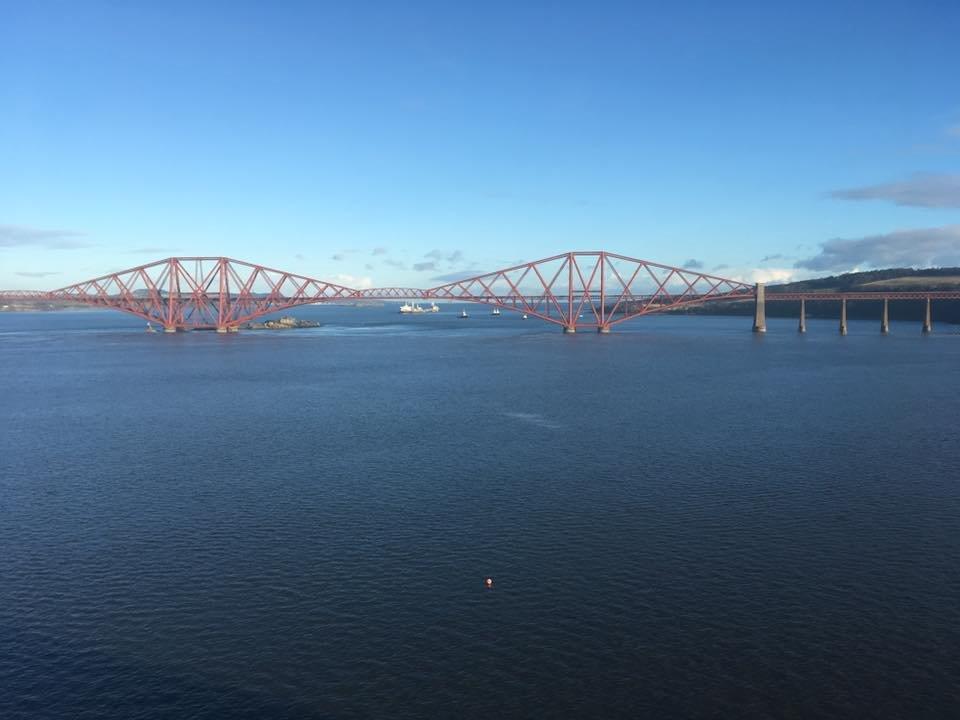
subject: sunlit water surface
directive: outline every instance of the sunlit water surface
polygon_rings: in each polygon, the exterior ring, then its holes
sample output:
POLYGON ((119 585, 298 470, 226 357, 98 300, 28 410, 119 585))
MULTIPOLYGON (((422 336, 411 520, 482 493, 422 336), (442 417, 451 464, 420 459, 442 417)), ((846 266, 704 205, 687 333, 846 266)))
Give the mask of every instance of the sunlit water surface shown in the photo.
POLYGON ((897 324, 882 338, 875 323, 852 323, 849 337, 839 337, 834 322, 811 320, 805 337, 788 321, 772 320, 766 337, 751 335, 747 318, 663 317, 628 322, 611 335, 562 335, 555 327, 476 309, 467 321, 450 305, 437 315, 401 318, 394 308, 309 308, 295 313, 325 323, 315 330, 149 335, 137 319, 109 313, 0 314, 0 718, 826 717, 953 717, 960 707, 960 465, 960 336, 949 325, 921 338, 918 324, 897 324))

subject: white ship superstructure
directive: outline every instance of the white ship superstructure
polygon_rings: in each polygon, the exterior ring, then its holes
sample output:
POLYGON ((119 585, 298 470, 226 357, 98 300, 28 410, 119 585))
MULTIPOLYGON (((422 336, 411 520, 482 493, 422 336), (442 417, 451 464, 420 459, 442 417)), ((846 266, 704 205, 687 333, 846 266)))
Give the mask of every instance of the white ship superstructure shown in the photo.
POLYGON ((402 314, 434 313, 439 312, 439 308, 436 303, 431 303, 429 307, 423 307, 419 305, 419 303, 405 303, 400 306, 399 311, 402 314))

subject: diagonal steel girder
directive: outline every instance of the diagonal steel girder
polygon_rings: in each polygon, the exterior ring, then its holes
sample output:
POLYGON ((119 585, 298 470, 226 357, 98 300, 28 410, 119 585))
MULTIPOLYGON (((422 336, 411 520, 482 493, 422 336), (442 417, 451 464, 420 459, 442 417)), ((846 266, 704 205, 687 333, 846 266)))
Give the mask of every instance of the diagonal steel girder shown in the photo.
POLYGON ((236 329, 258 317, 301 305, 328 302, 411 299, 416 300, 477 303, 519 312, 573 330, 583 326, 603 329, 638 316, 706 302, 753 298, 754 285, 603 251, 580 251, 565 253, 487 273, 478 274, 427 289, 404 287, 357 289, 227 257, 173 257, 105 275, 51 291, 0 291, 0 300, 25 299, 74 302, 126 312, 168 329, 236 329))

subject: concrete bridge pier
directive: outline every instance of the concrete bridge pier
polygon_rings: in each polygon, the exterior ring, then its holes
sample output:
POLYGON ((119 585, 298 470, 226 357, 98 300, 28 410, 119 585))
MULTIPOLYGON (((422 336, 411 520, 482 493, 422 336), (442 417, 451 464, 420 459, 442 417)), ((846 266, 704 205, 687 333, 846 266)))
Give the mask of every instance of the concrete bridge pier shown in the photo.
POLYGON ((765 333, 767 329, 765 319, 765 287, 764 283, 756 283, 755 308, 755 316, 752 330, 756 333, 765 333))
POLYGON ((881 333, 885 335, 889 333, 889 313, 888 311, 889 301, 886 297, 883 301, 883 305, 880 329, 881 333))
POLYGON ((929 334, 932 330, 931 301, 929 297, 926 300, 924 321, 922 329, 923 334, 929 334))
POLYGON ((225 334, 228 332, 228 328, 225 326, 218 326, 215 331, 219 334, 225 334))
POLYGON ((177 330, 176 326, 164 326, 164 333, 175 333, 178 331, 177 330))
POLYGON ((800 310, 798 330, 799 333, 806 333, 805 314, 805 299, 801 299, 800 304, 800 310))
POLYGON ((845 298, 841 300, 841 316, 840 320, 839 331, 841 335, 847 335, 847 301, 845 298))
POLYGON ((575 334, 576 332, 576 326, 574 325, 564 325, 563 330, 564 334, 575 334))
POLYGON ((611 330, 609 325, 602 325, 598 326, 598 333, 603 334, 608 334, 612 331, 611 330))

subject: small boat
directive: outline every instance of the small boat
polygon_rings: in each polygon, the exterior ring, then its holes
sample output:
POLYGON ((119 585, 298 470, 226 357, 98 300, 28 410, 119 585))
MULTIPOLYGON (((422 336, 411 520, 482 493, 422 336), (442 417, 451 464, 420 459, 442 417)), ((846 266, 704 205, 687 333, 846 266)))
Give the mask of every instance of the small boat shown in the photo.
POLYGON ((521 319, 525 320, 528 319, 528 315, 524 313, 521 319))
POLYGON ((155 329, 149 321, 146 328, 146 332, 151 333, 156 333, 155 329))
POLYGON ((462 309, 460 314, 459 317, 462 318, 467 318, 469 317, 465 309, 462 309))
POLYGON ((499 308, 498 307, 494 307, 491 313, 492 316, 499 316, 501 313, 499 308))

